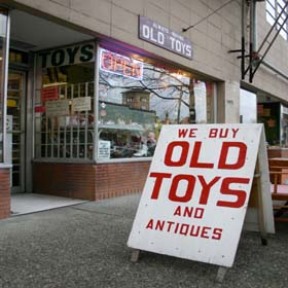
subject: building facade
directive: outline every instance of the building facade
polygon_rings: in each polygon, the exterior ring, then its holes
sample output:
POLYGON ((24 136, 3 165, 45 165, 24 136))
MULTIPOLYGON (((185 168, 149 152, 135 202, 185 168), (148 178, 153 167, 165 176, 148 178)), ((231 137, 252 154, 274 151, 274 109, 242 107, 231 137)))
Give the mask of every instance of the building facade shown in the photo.
POLYGON ((285 1, 209 0, 172 0, 89 0, 85 1, 69 0, 5 0, 0 3, 1 36, 0 153, 0 218, 9 217, 11 194, 30 192, 50 194, 80 199, 97 200, 137 192, 142 190, 162 125, 196 123, 220 123, 257 122, 259 116, 272 132, 271 144, 280 144, 286 141, 284 125, 288 88, 287 38, 280 18, 278 26, 272 26, 285 1), (265 61, 259 61, 263 56, 260 49, 272 42, 266 36, 271 27, 276 38, 265 55, 265 61), (274 119, 270 102, 280 108, 274 119))

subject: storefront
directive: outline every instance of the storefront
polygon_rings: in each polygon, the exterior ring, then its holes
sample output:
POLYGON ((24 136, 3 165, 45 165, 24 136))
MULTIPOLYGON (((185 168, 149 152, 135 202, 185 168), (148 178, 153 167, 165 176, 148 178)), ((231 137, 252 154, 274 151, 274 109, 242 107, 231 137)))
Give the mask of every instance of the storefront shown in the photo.
POLYGON ((35 155, 33 167, 34 190, 40 193, 47 193, 76 198, 94 200, 141 191, 144 183, 162 125, 196 123, 213 123, 215 119, 216 88, 214 81, 202 79, 194 73, 140 54, 131 54, 129 50, 115 52, 97 40, 89 43, 78 43, 72 46, 37 52, 36 59, 37 63, 35 111, 35 155))
MULTIPOLYGON (((34 192, 81 199, 96 200, 138 192, 142 190, 162 125, 196 123, 215 123, 217 119, 217 82, 212 78, 199 73, 130 45, 88 35, 86 40, 59 45, 50 42, 50 47, 45 49, 30 48, 24 49, 11 40, 9 45, 9 10, 4 9, 1 17, 7 21, 7 29, 2 32, 2 65, 0 130, 1 138, 0 156, 1 200, 1 219, 10 215, 10 193, 34 192)), ((36 18, 25 12, 15 11, 31 20, 36 18)), ((193 52, 187 48, 185 54, 193 52)), ((149 37, 146 31, 142 37, 149 37)), ((173 37, 180 37, 174 32, 173 37)))

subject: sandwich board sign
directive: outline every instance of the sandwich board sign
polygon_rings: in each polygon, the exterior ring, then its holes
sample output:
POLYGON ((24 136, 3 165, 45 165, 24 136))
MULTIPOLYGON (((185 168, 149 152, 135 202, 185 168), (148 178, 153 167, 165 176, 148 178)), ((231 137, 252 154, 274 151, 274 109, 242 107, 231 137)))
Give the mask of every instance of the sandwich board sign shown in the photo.
POLYGON ((128 246, 135 249, 147 251, 218 265, 225 268, 233 265, 248 205, 256 164, 260 139, 266 139, 261 136, 263 132, 262 124, 203 124, 201 125, 169 125, 163 126, 161 132, 132 228, 128 240, 128 246))

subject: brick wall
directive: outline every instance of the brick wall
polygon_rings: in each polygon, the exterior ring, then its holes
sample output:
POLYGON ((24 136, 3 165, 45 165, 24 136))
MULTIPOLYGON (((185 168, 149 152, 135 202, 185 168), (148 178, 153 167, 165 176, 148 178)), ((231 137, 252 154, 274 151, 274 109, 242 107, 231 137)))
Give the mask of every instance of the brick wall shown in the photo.
POLYGON ((115 197, 139 192, 143 189, 150 164, 150 162, 111 163, 107 164, 84 164, 80 163, 76 164, 62 163, 43 163, 35 162, 33 165, 33 182, 34 192, 37 193, 47 194, 80 199, 97 200, 115 197))
POLYGON ((0 219, 2 219, 6 218, 10 216, 10 198, 11 200, 10 193, 10 169, 6 168, 1 168, 0 166, 0 219))

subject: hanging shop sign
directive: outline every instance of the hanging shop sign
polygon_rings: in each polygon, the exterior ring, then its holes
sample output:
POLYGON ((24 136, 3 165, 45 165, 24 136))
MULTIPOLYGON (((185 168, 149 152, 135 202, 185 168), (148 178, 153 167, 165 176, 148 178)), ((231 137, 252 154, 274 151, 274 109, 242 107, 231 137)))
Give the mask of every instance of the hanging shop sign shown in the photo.
POLYGON ((105 49, 101 49, 100 56, 100 69, 104 71, 120 75, 126 77, 132 78, 138 80, 142 80, 143 76, 143 62, 139 61, 136 60, 126 56, 116 53, 110 51, 105 49))
POLYGON ((173 31, 168 28, 161 25, 148 18, 143 16, 139 16, 139 38, 166 49, 189 59, 192 59, 193 55, 192 51, 192 45, 191 40, 173 31))
POLYGON ((81 44, 68 47, 58 48, 58 49, 40 52, 38 55, 39 62, 41 68, 58 67, 63 66, 83 63, 90 62, 94 61, 94 57, 95 43, 87 43, 85 44, 81 44))
POLYGON ((53 101, 46 101, 45 105, 46 111, 46 115, 49 117, 62 116, 69 115, 69 100, 55 100, 53 101))
POLYGON ((231 267, 234 260, 248 204, 253 179, 261 133, 263 129, 261 124, 241 124, 205 125, 163 125, 145 186, 128 242, 128 246, 134 248, 227 267, 231 267))
POLYGON ((91 97, 88 96, 84 97, 74 98, 72 101, 72 110, 75 111, 90 111, 91 109, 91 97))

